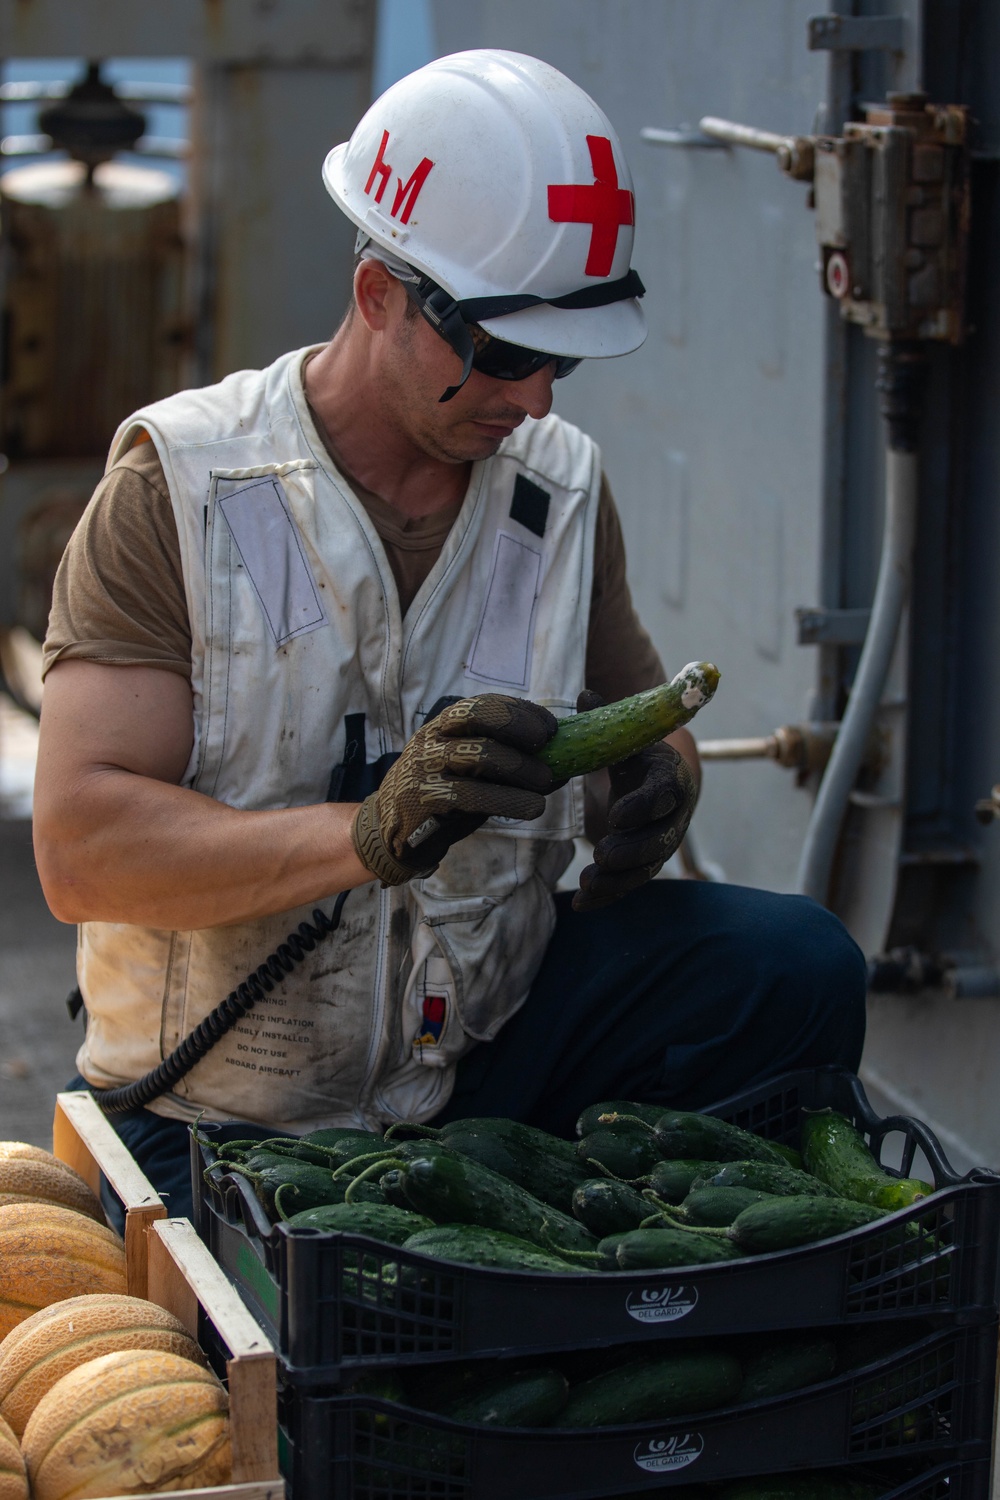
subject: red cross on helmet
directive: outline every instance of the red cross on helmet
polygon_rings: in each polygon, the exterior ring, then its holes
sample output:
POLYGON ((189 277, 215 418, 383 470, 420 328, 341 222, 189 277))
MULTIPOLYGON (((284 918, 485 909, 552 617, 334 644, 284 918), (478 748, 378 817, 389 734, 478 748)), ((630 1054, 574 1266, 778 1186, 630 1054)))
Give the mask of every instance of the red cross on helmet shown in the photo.
POLYGON ((397 82, 371 106, 348 141, 331 150, 322 168, 326 189, 362 234, 438 284, 457 302, 464 319, 511 343, 567 357, 617 356, 639 347, 645 336, 645 320, 637 299, 644 288, 631 266, 635 213, 631 177, 618 138, 605 115, 585 92, 552 66, 524 54, 483 48, 438 59, 397 82))

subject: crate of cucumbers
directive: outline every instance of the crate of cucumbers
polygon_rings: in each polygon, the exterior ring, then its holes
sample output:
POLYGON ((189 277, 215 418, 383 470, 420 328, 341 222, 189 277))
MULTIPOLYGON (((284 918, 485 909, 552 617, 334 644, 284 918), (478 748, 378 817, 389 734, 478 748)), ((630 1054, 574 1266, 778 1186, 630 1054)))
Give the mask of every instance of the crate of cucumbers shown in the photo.
POLYGON ((285 1470, 293 1500, 505 1500, 520 1493, 541 1500, 615 1499, 640 1492, 712 1500, 880 1500, 883 1495, 987 1500, 995 1326, 935 1331, 900 1323, 872 1328, 670 1342, 637 1353, 633 1347, 403 1369, 362 1375, 348 1391, 299 1390, 292 1379, 279 1380, 279 1414, 285 1470))
POLYGON ((196 1226, 302 1384, 331 1387, 371 1368, 609 1346, 930 1318, 984 1324, 996 1319, 1000 1176, 986 1170, 957 1175, 930 1131, 918 1121, 874 1114, 856 1077, 839 1069, 793 1072, 697 1115, 624 1100, 598 1101, 580 1117, 577 1140, 562 1140, 504 1119, 467 1120, 441 1128, 399 1124, 380 1134, 342 1128, 273 1138, 237 1125, 206 1126, 192 1133, 196 1226), (903 1146, 899 1167, 880 1164, 893 1141, 903 1146))

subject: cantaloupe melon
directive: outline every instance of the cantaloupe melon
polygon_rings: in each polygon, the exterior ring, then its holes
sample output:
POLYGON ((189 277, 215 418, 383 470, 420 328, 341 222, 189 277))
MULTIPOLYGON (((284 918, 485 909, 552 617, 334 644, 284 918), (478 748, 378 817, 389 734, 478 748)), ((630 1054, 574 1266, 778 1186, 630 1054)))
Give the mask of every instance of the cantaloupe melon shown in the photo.
POLYGON ((90 1497, 138 1494, 221 1485, 230 1482, 231 1468, 227 1395, 214 1374, 174 1354, 132 1349, 102 1356, 63 1376, 40 1401, 27 1424, 22 1445, 34 1500, 86 1500, 90 1497))
POLYGON ((37 1312, 16 1326, 0 1343, 0 1415, 20 1439, 32 1410, 57 1380, 85 1362, 105 1354, 135 1348, 167 1351, 206 1365, 201 1349, 177 1318, 155 1304, 140 1298, 109 1294, 94 1294, 65 1299, 37 1312))
POLYGON ((28 1500, 29 1491, 26 1467, 16 1437, 7 1424, 0 1418, 0 1500, 28 1500))
POLYGON ((80 1212, 102 1224, 106 1222, 99 1200, 84 1180, 72 1167, 54 1157, 49 1160, 42 1160, 32 1157, 0 1155, 0 1207, 13 1203, 36 1202, 51 1202, 80 1212))
POLYGON ((28 1143, 16 1141, 0 1141, 0 1162, 8 1160, 31 1160, 41 1162, 51 1162, 60 1160, 52 1152, 28 1143))
POLYGON ((0 1337, 4 1337, 20 1322, 42 1308, 67 1298, 88 1293, 126 1293, 125 1251, 121 1239, 110 1229, 70 1209, 50 1204, 28 1203, 0 1207, 0 1337))

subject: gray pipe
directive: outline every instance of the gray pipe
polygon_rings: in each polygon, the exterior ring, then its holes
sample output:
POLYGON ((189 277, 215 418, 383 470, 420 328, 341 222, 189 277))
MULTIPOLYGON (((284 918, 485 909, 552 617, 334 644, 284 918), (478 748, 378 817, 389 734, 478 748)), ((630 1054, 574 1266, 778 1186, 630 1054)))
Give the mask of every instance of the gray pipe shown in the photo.
POLYGON ((825 904, 828 894, 832 865, 845 812, 861 764, 890 665, 905 603, 909 594, 917 511, 918 462, 916 453, 889 446, 886 452, 886 494, 882 553, 868 629, 845 713, 817 796, 804 841, 797 878, 797 891, 825 904))

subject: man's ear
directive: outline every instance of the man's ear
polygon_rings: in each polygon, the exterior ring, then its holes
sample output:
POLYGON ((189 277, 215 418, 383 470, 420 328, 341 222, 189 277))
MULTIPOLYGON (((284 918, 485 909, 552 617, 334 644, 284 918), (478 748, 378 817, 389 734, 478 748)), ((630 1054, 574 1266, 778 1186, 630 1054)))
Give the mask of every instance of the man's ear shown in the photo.
POLYGON ((355 272, 353 282, 355 303, 359 314, 371 331, 381 331, 386 328, 396 310, 395 304, 399 298, 405 299, 405 292, 400 282, 377 260, 367 259, 360 262, 355 272))

